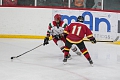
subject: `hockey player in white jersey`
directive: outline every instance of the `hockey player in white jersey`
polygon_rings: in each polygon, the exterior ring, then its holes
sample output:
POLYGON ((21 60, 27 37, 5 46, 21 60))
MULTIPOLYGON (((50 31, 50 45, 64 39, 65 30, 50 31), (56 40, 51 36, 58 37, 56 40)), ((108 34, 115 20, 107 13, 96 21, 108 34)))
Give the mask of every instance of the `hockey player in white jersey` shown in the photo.
MULTIPOLYGON (((67 37, 63 34, 64 28, 68 26, 65 22, 61 20, 61 15, 60 14, 56 14, 54 17, 54 22, 53 20, 50 24, 49 22, 47 33, 47 36, 45 37, 43 45, 45 45, 49 44, 49 37, 52 36, 54 42, 62 51, 63 53, 64 50, 66 38, 67 37)), ((77 54, 77 55, 81 55, 81 53, 74 44, 71 48, 71 50, 77 54)), ((72 55, 67 56, 70 58, 71 56, 72 55)))

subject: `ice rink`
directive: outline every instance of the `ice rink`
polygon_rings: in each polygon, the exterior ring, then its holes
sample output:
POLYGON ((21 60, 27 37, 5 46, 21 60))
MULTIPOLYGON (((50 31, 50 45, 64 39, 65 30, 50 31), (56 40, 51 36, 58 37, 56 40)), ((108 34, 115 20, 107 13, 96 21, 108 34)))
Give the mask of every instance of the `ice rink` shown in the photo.
POLYGON ((93 44, 89 42, 85 42, 87 48, 90 53, 92 59, 94 63, 94 67, 91 67, 90 65, 83 55, 81 56, 76 55, 76 54, 71 51, 70 52, 72 56, 72 59, 68 61, 66 65, 64 65, 62 61, 63 59, 63 54, 59 48, 52 42, 51 40, 49 44, 45 46, 41 46, 38 48, 30 52, 25 54, 18 58, 16 58, 12 60, 10 58, 13 56, 17 56, 43 43, 43 40, 33 39, 0 39, 0 80, 120 80, 120 45, 116 45, 112 43, 98 42, 97 44, 93 44))

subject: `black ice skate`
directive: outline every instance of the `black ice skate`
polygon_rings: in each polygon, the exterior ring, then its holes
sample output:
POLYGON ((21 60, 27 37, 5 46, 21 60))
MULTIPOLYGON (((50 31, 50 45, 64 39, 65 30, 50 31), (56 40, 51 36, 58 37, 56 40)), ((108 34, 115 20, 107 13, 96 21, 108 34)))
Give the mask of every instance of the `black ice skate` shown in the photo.
POLYGON ((67 57, 70 61, 72 58, 70 54, 69 53, 67 57))
POLYGON ((91 60, 89 60, 90 65, 93 66, 93 61, 91 60))
POLYGON ((63 60, 63 62, 67 62, 67 59, 71 59, 71 55, 69 53, 63 60))
POLYGON ((67 58, 65 58, 64 57, 63 62, 67 62, 67 58))

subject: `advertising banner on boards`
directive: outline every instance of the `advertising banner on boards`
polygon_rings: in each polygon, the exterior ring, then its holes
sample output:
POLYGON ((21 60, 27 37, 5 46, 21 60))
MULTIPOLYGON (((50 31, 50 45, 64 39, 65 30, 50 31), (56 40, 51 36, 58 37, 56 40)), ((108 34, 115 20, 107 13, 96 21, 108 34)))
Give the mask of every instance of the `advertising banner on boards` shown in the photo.
POLYGON ((71 10, 62 9, 58 10, 59 9, 54 9, 53 12, 53 16, 56 14, 61 14, 62 20, 63 20, 68 24, 72 23, 70 22, 75 22, 78 16, 80 16, 80 15, 84 17, 85 21, 84 22, 90 29, 94 34, 94 36, 95 36, 97 40, 109 40, 107 41, 112 40, 117 36, 118 29, 117 31, 118 28, 117 23, 118 25, 118 20, 117 16, 118 17, 116 14, 118 13, 108 12, 97 11, 81 10, 73 10, 69 9, 71 10))

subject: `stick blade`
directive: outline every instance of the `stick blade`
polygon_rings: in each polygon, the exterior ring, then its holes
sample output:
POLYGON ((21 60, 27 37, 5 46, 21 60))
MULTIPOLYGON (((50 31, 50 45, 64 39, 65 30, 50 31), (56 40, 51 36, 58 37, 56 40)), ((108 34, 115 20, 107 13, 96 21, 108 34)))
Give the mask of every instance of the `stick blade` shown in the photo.
POLYGON ((118 35, 113 41, 114 42, 118 41, 119 37, 118 35))
POLYGON ((17 57, 11 57, 11 60, 15 58, 17 57))

